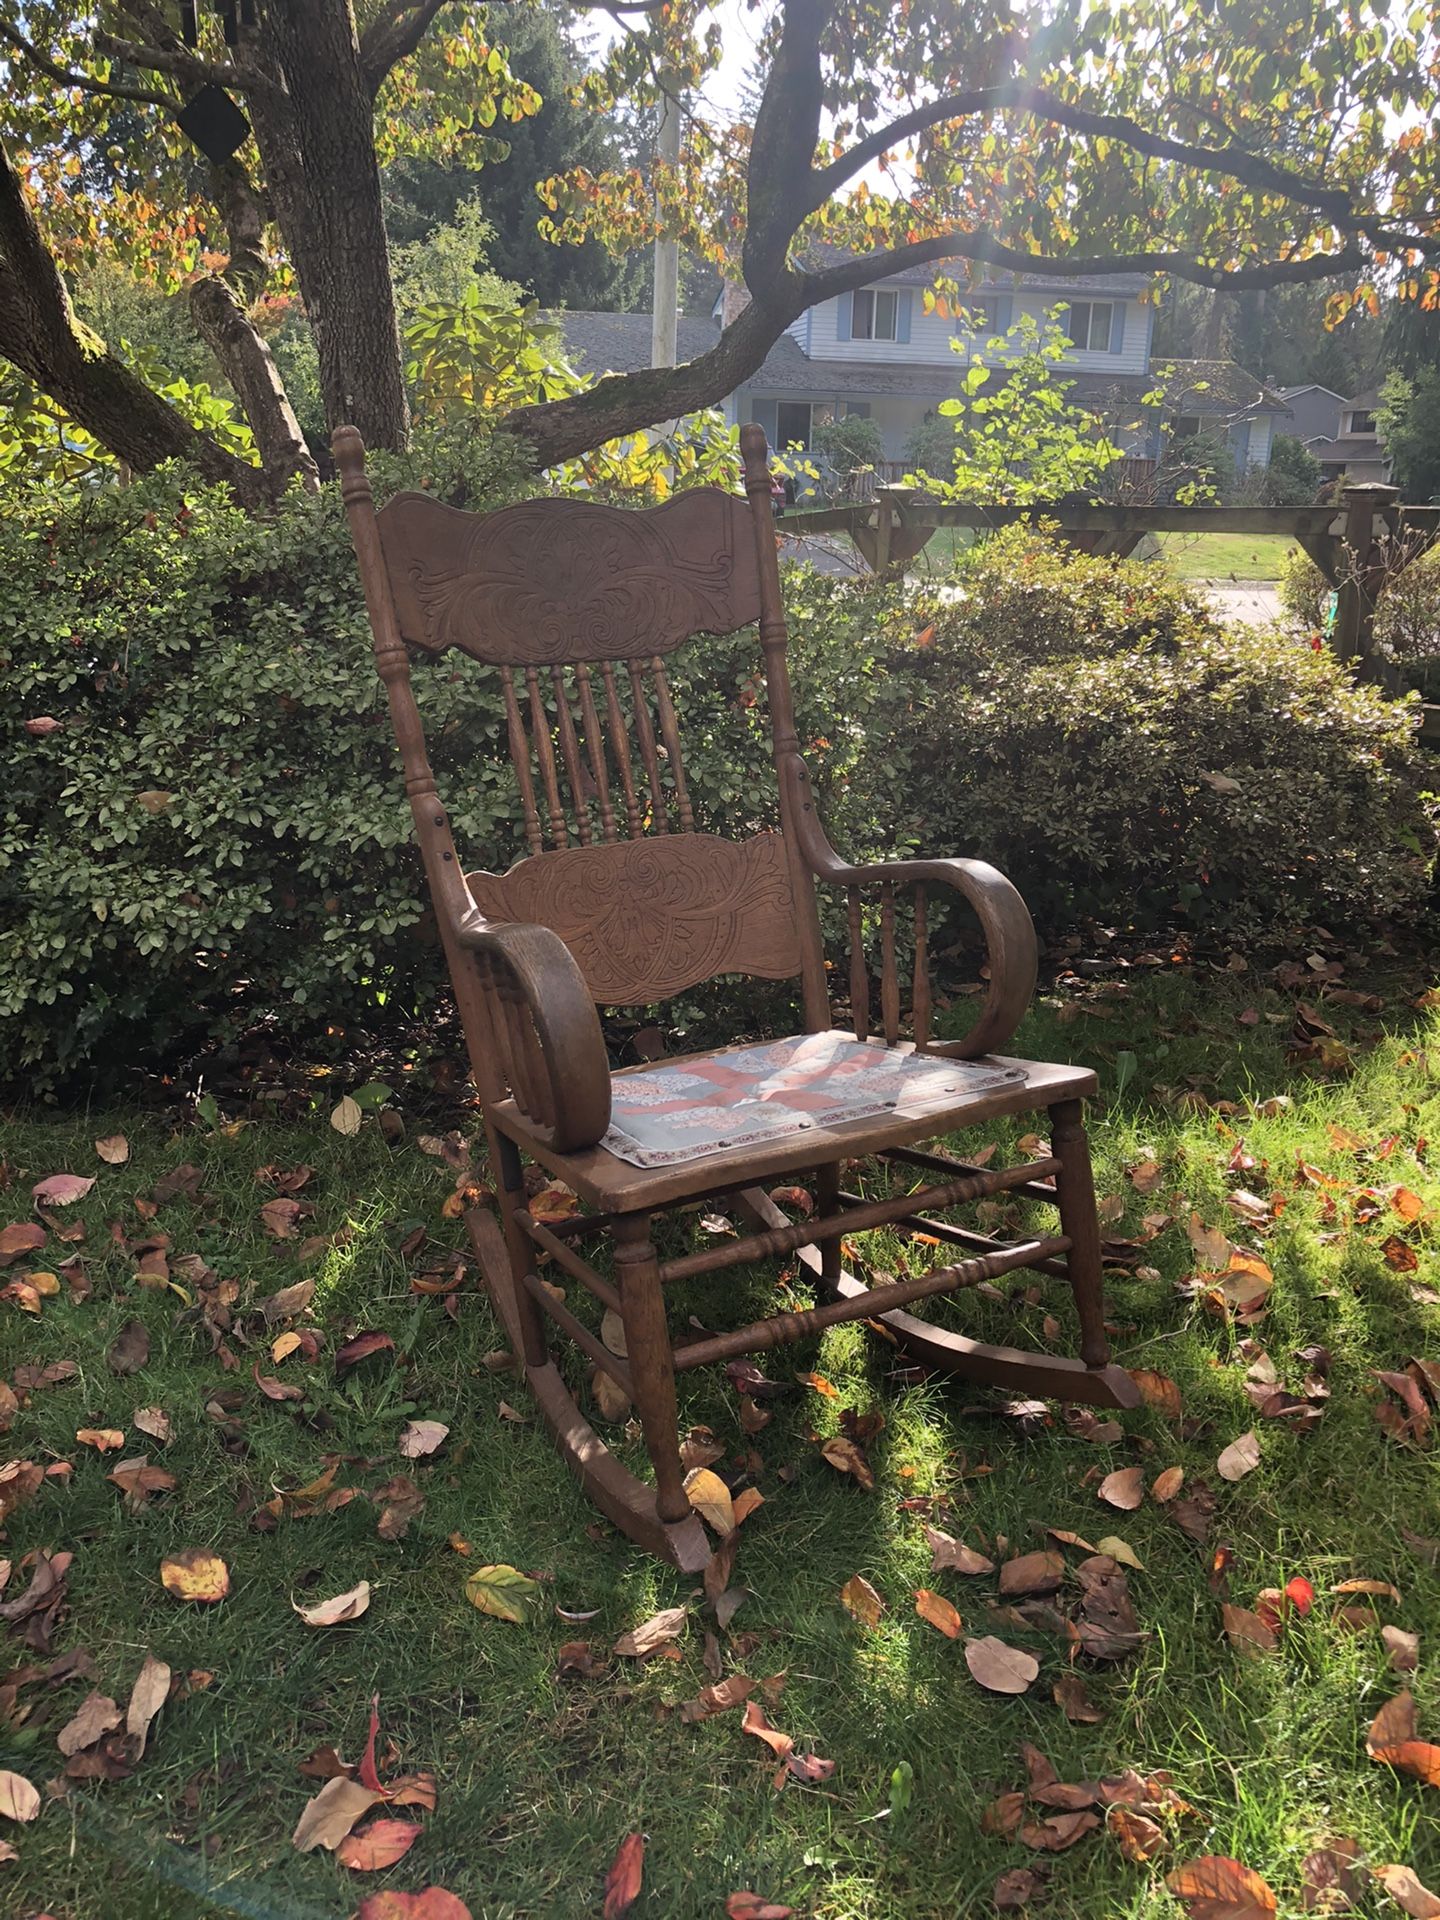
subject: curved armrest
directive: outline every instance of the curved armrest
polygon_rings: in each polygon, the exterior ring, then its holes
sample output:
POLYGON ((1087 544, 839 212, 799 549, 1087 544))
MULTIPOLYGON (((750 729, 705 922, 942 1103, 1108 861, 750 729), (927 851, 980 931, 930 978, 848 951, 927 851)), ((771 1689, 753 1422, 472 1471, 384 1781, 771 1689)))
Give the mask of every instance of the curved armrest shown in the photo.
POLYGON ((552 929, 540 925, 472 921, 456 929, 460 946, 473 955, 490 998, 494 1035, 517 1108, 542 1131, 555 1151, 574 1151, 597 1144, 609 1126, 611 1111, 610 1070, 597 1013, 576 962, 563 941, 552 929))
POLYGON ((990 974, 989 991, 977 1022, 961 1040, 933 1046, 928 1051, 965 1058, 993 1052, 1009 1038, 1025 1014, 1033 997, 1038 967, 1036 939, 1032 919, 1021 894, 1005 876, 986 862, 959 858, 898 860, 859 866, 845 864, 826 843, 823 853, 812 841, 812 865, 819 879, 845 887, 881 883, 953 887, 969 901, 980 921, 987 945, 990 974))

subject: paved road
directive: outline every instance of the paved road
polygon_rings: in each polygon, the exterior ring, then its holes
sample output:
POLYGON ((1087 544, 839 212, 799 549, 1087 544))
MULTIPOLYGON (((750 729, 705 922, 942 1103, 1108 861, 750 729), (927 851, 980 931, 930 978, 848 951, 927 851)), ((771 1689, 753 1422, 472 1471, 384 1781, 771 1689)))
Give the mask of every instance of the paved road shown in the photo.
POLYGON ((1196 582, 1222 617, 1247 625, 1264 625, 1279 619, 1282 611, 1276 586, 1268 582, 1218 581, 1196 582))

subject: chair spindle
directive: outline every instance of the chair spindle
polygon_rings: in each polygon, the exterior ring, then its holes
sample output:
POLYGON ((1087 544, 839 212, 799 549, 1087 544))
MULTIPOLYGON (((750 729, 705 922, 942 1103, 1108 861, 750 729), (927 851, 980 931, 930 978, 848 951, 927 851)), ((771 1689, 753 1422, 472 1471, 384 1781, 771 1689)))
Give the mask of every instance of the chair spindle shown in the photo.
POLYGON ((694 829, 692 810, 685 779, 678 724, 662 660, 658 655, 651 660, 651 677, 655 692, 661 734, 670 766, 681 833, 692 833, 694 829))
POLYGON ((859 887, 847 887, 847 899, 850 951, 850 994, 853 1028, 857 1038, 863 1041, 868 1038, 870 1005, 869 982, 864 953, 862 903, 859 887))
POLYGON ((530 747, 516 694, 512 669, 506 664, 500 670, 506 710, 510 750, 522 804, 526 842, 530 854, 539 854, 543 849, 543 835, 537 810, 532 776, 530 747))
POLYGON ((618 838, 611 800, 603 737, 595 704, 589 668, 584 662, 576 664, 576 677, 580 699, 582 720, 592 777, 594 782, 601 833, 604 841, 613 842, 618 838))
POLYGON ((628 664, 633 701, 633 710, 636 733, 651 795, 653 823, 658 832, 669 833, 669 826, 663 788, 661 784, 659 760, 654 730, 645 695, 639 661, 632 659, 628 664))
POLYGON ((894 886, 886 881, 881 887, 881 944, 882 952, 881 1005, 884 1034, 887 1045, 894 1046, 900 1038, 900 999, 895 942, 894 886))
POLYGON ((581 758, 562 667, 556 663, 551 669, 561 749, 574 808, 576 835, 582 847, 591 843, 588 803, 581 758))
POLYGON ((551 839, 556 848, 567 847, 569 842, 560 796, 556 765, 550 731, 550 720, 545 710, 537 669, 528 665, 525 670, 532 718, 532 731, 548 807, 551 839))
POLYGON ((928 948, 928 905, 925 885, 917 884, 914 889, 914 966, 912 988, 912 1012, 915 1049, 925 1051, 929 1044, 932 1014, 932 1003, 928 948))
POLYGON ((600 664, 604 687, 611 750, 620 780, 626 815, 628 836, 633 840, 641 837, 643 824, 635 789, 628 731, 619 699, 613 665, 608 661, 600 664))

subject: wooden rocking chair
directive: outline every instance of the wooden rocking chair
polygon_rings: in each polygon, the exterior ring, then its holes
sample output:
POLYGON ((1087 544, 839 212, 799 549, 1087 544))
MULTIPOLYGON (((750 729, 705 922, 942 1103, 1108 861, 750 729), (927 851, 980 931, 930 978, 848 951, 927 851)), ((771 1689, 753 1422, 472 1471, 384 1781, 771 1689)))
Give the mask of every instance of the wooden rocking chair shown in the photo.
POLYGON ((1023 1393, 1115 1407, 1136 1404, 1134 1381, 1109 1359, 1102 1309, 1101 1250, 1082 1107, 1096 1080, 1084 1069, 994 1057, 1028 1008, 1037 969, 1033 925, 1020 895, 996 869, 968 859, 923 859, 850 866, 825 839, 796 735, 764 433, 741 429, 747 500, 707 488, 640 512, 570 498, 537 500, 478 517, 408 492, 375 513, 359 433, 342 426, 333 444, 406 783, 496 1172, 500 1216, 475 1208, 467 1221, 486 1283, 557 1445, 598 1506, 635 1541, 690 1573, 711 1551, 687 1496, 677 1434, 676 1373, 805 1338, 842 1321, 877 1320, 917 1362, 1023 1393), (696 634, 725 634, 759 622, 781 827, 735 843, 695 830, 664 657, 696 634), (429 763, 406 659, 455 647, 498 670, 529 853, 503 875, 463 872, 429 763), (645 1006, 726 973, 800 981, 805 1033, 767 1046, 731 1048, 611 1073, 596 1006, 645 1006), (906 1308, 1024 1267, 1069 1280, 1080 1328, 1079 1359, 979 1343, 913 1318, 906 1308), (673 1345, 663 1295, 668 1282, 799 1252, 821 1304, 673 1345), (990 985, 977 1022, 961 1041, 932 1040, 928 904, 949 889, 969 900, 988 940, 990 985), (547 1318, 636 1404, 654 1483, 633 1476, 590 1425, 547 1347, 547 1318), (841 1236, 886 1225, 920 1232, 964 1254, 921 1276, 869 1290, 841 1266, 841 1236), (984 1169, 923 1150, 918 1143, 1006 1114, 1047 1109, 1050 1152, 1023 1165, 984 1169), (657 1213, 720 1195, 751 1231, 682 1257, 661 1258, 651 1236, 657 1213), (1017 1194, 1058 1208, 1058 1229, 1006 1242, 936 1216, 994 1194, 1017 1194), (849 905, 848 1028, 834 1026, 816 886, 843 888, 849 905), (619 1358, 537 1276, 541 1253, 623 1319, 626 1355, 619 1358), (841 1189, 844 1163, 871 1157, 932 1176, 923 1190, 873 1202, 841 1189), (568 1184, 585 1210, 549 1225, 527 1210, 526 1159, 568 1184), (895 899, 905 890, 913 902, 912 1041, 902 1043, 895 899), (815 1217, 790 1225, 765 1189, 804 1172, 816 1188, 815 1217), (879 895, 879 1034, 872 1034, 862 901, 879 895), (609 1238, 615 1279, 595 1270, 580 1248, 609 1238))

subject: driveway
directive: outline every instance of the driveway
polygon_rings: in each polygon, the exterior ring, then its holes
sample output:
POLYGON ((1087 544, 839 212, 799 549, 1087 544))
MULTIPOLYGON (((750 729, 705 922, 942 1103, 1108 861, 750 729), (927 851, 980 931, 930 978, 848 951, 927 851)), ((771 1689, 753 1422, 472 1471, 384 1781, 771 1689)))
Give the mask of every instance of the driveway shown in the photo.
POLYGON ((1231 580, 1227 579, 1193 582, 1223 618, 1249 625, 1265 625, 1280 619, 1282 612, 1277 588, 1274 582, 1231 580))

